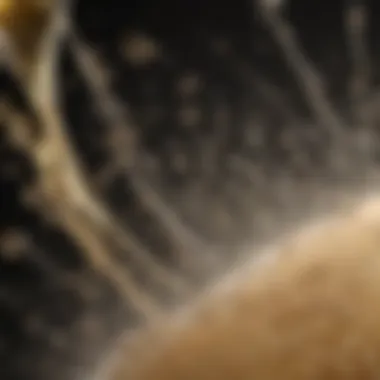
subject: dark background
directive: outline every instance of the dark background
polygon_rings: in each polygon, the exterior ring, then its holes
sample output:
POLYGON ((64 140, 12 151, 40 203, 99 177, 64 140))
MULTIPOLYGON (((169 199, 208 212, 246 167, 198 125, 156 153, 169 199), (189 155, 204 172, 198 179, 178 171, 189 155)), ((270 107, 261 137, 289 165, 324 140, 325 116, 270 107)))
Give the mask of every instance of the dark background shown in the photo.
MULTIPOLYGON (((152 188, 186 228, 187 244, 213 248, 224 257, 243 242, 263 238, 319 201, 320 188, 344 183, 357 184, 362 179, 354 169, 357 158, 352 151, 342 153, 344 161, 352 171, 336 170, 332 157, 325 154, 332 141, 331 132, 317 120, 284 57, 257 13, 248 1, 119 1, 81 0, 73 11, 74 24, 80 36, 102 59, 107 68, 112 93, 130 113, 131 129, 139 141, 138 161, 143 163, 152 188), (156 42, 156 55, 152 58, 137 64, 125 58, 126 47, 134 37, 142 35, 156 42)), ((89 267, 83 254, 70 236, 45 216, 44 210, 27 203, 27 190, 33 182, 35 173, 29 159, 8 140, 0 126, 0 326, 0 378, 6 380, 72 379, 80 368, 92 368, 99 352, 109 339, 119 331, 121 324, 134 326, 139 321, 133 311, 121 308, 118 294, 107 281, 89 267)), ((167 266, 176 267, 177 240, 143 201, 132 183, 127 163, 115 163, 112 144, 106 142, 109 129, 93 99, 81 72, 67 46, 62 55, 62 105, 72 140, 87 170, 90 181, 125 227, 167 266)), ((283 14, 293 25, 304 52, 323 77, 327 96, 344 123, 348 135, 362 128, 372 128, 374 149, 369 157, 373 168, 378 164, 376 106, 369 111, 371 123, 365 126, 354 121, 349 96, 351 66, 344 27, 344 1, 288 1, 283 14)), ((370 86, 367 99, 375 99, 379 82, 379 31, 380 4, 373 0, 369 5, 370 27, 366 41, 370 56, 370 86)), ((3 73, 3 95, 15 100, 17 92, 7 73, 3 73)))

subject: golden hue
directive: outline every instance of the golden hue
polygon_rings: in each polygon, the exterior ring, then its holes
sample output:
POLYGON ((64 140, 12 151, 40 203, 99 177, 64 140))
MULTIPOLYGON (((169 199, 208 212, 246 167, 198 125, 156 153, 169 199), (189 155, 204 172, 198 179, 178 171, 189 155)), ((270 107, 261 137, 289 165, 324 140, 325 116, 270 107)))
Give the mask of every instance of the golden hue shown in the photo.
POLYGON ((191 308, 182 314, 166 320, 154 328, 154 335, 147 331, 137 339, 137 345, 129 344, 118 352, 119 359, 115 367, 107 375, 106 380, 266 380, 280 379, 287 380, 364 380, 379 379, 380 372, 380 200, 362 207, 356 212, 341 216, 311 230, 299 233, 276 248, 274 259, 237 272, 206 295, 191 308))
POLYGON ((24 70, 32 65, 38 53, 40 43, 50 18, 51 11, 55 2, 54 0, 0 0, 0 29, 2 29, 10 40, 12 47, 17 55, 24 70))

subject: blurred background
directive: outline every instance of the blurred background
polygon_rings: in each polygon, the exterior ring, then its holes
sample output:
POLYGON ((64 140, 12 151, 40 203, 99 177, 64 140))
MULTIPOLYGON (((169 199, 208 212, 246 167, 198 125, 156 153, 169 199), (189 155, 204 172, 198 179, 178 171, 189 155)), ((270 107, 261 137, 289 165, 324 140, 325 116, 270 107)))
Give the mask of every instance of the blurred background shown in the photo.
POLYGON ((249 247, 271 241, 289 227, 337 205, 352 194, 376 190, 379 160, 380 82, 379 25, 380 5, 377 1, 259 0, 156 1, 78 0, 68 10, 69 27, 52 44, 59 47, 48 51, 38 64, 57 58, 50 77, 49 65, 40 70, 52 89, 42 106, 33 97, 37 90, 29 88, 4 64, 0 75, 0 378, 4 380, 84 379, 98 366, 105 351, 123 329, 139 327, 157 309, 172 307, 189 298, 246 253, 249 247), (22 145, 17 138, 19 129, 30 138, 22 145), (41 150, 50 148, 52 153, 43 165, 41 150), (53 139, 53 123, 65 133, 53 139))

